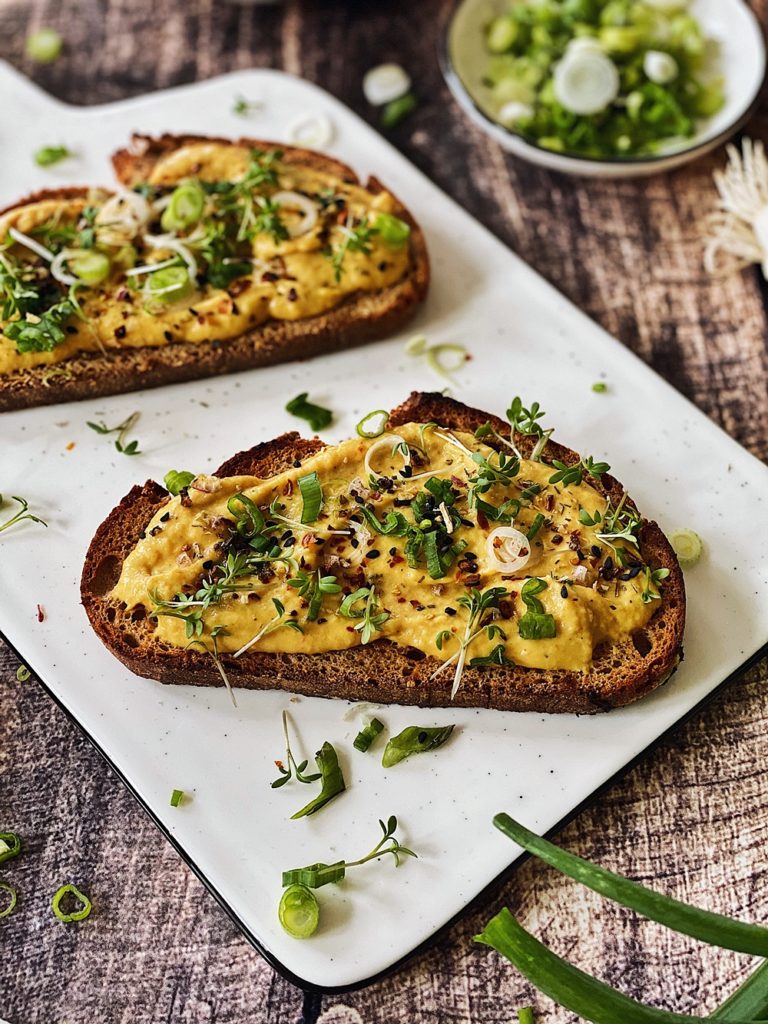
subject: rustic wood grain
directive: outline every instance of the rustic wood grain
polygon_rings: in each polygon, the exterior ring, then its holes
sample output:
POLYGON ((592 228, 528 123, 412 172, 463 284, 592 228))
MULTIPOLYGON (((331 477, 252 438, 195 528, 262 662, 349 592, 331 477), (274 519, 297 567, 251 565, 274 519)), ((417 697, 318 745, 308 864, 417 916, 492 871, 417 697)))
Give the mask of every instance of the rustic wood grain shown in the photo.
MULTIPOLYGON (((0 828, 14 826, 27 838, 27 854, 2 872, 20 891, 19 911, 0 925, 0 1016, 15 1024, 90 1024, 94 1021, 183 1024, 312 1024, 382 1024, 400 1020, 421 1024, 510 1024, 516 1007, 533 1001, 548 1024, 575 1020, 529 990, 516 973, 470 939, 503 902, 554 949, 627 992, 662 1006, 698 1014, 712 1009, 748 970, 749 959, 704 948, 618 910, 531 861, 521 866, 499 893, 393 978, 344 998, 305 996, 279 977, 255 954, 74 726, 33 681, 17 683, 13 653, 0 646, 0 828), (51 917, 47 900, 61 882, 76 878, 93 894, 97 913, 82 926, 66 928, 51 917)), ((711 171, 723 162, 722 150, 678 172, 637 182, 574 181, 529 167, 504 154, 462 118, 443 86, 436 58, 436 32, 450 5, 440 0, 370 4, 327 0, 248 9, 218 0, 156 3, 145 0, 0 0, 0 54, 55 95, 74 103, 102 102, 247 66, 279 66, 320 83, 372 121, 359 89, 363 72, 373 63, 394 58, 411 69, 421 101, 418 111, 391 136, 406 155, 567 295, 655 368, 758 457, 768 460, 768 358, 765 292, 755 271, 713 281, 701 271, 699 227, 712 201, 711 171), (51 67, 35 67, 22 55, 25 35, 40 24, 57 26, 67 41, 64 56, 51 67)), ((768 794, 765 785, 768 662, 763 662, 728 689, 560 834, 564 846, 669 892, 724 912, 768 921, 768 794)), ((765 138, 768 123, 764 109, 751 123, 749 133, 765 138)), ((753 4, 768 25, 768 0, 753 4)))

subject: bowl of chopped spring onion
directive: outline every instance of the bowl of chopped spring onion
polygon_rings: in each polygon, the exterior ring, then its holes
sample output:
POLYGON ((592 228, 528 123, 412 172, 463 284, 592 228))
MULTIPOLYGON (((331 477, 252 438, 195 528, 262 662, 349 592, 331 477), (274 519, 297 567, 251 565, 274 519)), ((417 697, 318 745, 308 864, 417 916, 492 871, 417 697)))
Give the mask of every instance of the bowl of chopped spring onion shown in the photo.
POLYGON ((628 177, 645 175, 679 166, 720 144, 743 125, 756 105, 766 74, 766 44, 760 24, 744 0, 459 0, 451 15, 443 41, 441 59, 447 83, 462 109, 504 148, 528 161, 566 173, 604 177, 628 177))

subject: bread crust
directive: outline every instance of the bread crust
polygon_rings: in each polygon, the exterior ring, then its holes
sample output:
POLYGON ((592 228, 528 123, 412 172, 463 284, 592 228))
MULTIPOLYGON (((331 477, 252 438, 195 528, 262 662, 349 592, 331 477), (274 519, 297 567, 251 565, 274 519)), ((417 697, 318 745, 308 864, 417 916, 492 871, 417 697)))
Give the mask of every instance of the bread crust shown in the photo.
MULTIPOLYGON (((686 600, 682 573, 672 548, 656 522, 644 522, 639 538, 641 556, 654 568, 669 568, 660 605, 647 625, 621 641, 596 649, 592 670, 587 673, 514 667, 466 668, 455 700, 450 700, 451 674, 430 678, 441 661, 383 638, 353 649, 321 654, 250 652, 238 659, 223 654, 222 661, 233 686, 255 689, 281 689, 306 695, 434 707, 457 706, 533 712, 590 714, 633 703, 667 680, 681 659, 686 600)), ((210 656, 193 648, 184 650, 156 641, 153 626, 142 609, 127 610, 109 596, 125 559, 158 509, 170 499, 168 493, 152 481, 132 489, 100 526, 90 546, 82 575, 81 598, 89 619, 99 638, 133 673, 168 683, 223 685, 210 656)), ((290 433, 233 456, 215 473, 220 476, 246 474, 269 478, 322 449, 323 443, 290 433)), ((390 414, 389 426, 432 420, 449 429, 472 431, 489 420, 501 428, 503 421, 441 395, 416 393, 390 414)), ((570 464, 578 461, 578 454, 550 440, 544 452, 544 462, 555 458, 570 464)), ((624 493, 620 483, 606 474, 601 481, 602 490, 615 504, 624 493)), ((517 442, 525 454, 533 442, 518 435, 517 442)))
MULTIPOLYGON (((67 370, 67 375, 51 375, 48 365, 0 375, 0 411, 103 396, 215 376, 334 352, 381 339, 399 331, 412 317, 428 292, 430 276, 429 258, 423 232, 407 208, 395 198, 395 213, 412 227, 410 239, 412 262, 410 273, 394 285, 377 291, 353 293, 324 314, 293 321, 269 320, 237 338, 207 342, 172 342, 162 346, 148 346, 78 354, 54 365, 67 370)), ((159 159, 179 146, 195 141, 228 142, 232 140, 195 136, 164 135, 157 138, 135 135, 132 146, 114 153, 113 164, 121 184, 128 187, 146 180, 159 159)), ((361 184, 352 169, 335 159, 303 149, 283 146, 283 162, 309 166, 332 173, 350 184, 361 184)), ((64 188, 38 192, 8 207, 2 213, 41 199, 87 197, 89 188, 64 188)), ((276 148, 274 143, 242 138, 233 142, 256 148, 276 148)), ((373 176, 364 187, 375 194, 385 189, 373 176)))

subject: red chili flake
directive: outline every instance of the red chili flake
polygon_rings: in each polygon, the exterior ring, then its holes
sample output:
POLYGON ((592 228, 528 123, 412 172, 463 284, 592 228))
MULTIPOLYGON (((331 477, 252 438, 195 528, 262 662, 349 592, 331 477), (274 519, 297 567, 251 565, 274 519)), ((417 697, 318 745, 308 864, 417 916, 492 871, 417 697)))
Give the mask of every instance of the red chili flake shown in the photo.
POLYGON ((40 604, 37 604, 37 621, 41 623, 45 620, 46 614, 43 608, 40 604))
POLYGON ((315 534, 309 533, 305 533, 301 539, 301 545, 305 547, 309 547, 315 540, 315 534))
POLYGON ((479 526, 483 529, 488 529, 489 525, 489 522, 486 515, 482 510, 477 510, 477 521, 479 526))
POLYGON ((396 553, 389 561, 389 566, 392 567, 405 561, 404 557, 396 553))
POLYGON ((451 483, 456 487, 466 487, 466 483, 453 474, 450 478, 451 483))

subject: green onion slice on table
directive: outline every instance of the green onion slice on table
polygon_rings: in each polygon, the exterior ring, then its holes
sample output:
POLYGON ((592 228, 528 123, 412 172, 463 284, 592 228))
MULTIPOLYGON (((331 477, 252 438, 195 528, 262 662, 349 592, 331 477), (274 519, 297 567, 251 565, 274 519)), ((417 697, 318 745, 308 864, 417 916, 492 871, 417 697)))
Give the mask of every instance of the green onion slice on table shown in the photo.
POLYGON ((17 903, 18 896, 16 891, 13 887, 6 883, 0 881, 0 892, 4 892, 8 894, 6 906, 0 909, 0 919, 9 916, 13 913, 17 903))
POLYGON ((21 838, 16 832, 9 831, 7 832, 0 832, 0 864, 17 856, 21 852, 22 846, 21 838))
POLYGON ((62 886, 57 890, 52 899, 52 908, 57 919, 65 923, 78 922, 83 920, 90 915, 92 908, 91 900, 73 884, 69 883, 62 886), (68 913, 61 908, 61 903, 67 895, 72 897, 82 906, 68 913))
POLYGON ((319 923, 320 911, 318 900, 314 893, 307 886, 300 884, 292 884, 285 889, 280 900, 278 911, 279 920, 285 931, 293 937, 302 939, 310 937, 317 929, 319 923))

